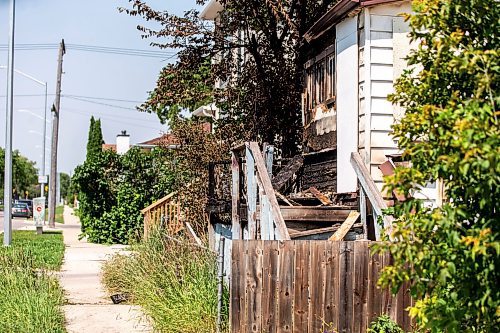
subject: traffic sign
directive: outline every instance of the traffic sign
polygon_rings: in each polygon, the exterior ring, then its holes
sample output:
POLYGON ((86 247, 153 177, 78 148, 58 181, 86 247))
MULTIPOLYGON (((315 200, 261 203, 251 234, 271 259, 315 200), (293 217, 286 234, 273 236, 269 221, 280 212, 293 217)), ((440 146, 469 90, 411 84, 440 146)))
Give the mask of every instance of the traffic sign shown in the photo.
POLYGON ((46 184, 48 182, 48 178, 45 174, 45 177, 44 175, 40 175, 39 177, 38 175, 38 183, 43 184, 41 183, 46 184))
POLYGON ((45 221, 45 197, 39 197, 33 199, 33 209, 34 207, 33 217, 35 224, 35 226, 40 227, 42 227, 45 221))

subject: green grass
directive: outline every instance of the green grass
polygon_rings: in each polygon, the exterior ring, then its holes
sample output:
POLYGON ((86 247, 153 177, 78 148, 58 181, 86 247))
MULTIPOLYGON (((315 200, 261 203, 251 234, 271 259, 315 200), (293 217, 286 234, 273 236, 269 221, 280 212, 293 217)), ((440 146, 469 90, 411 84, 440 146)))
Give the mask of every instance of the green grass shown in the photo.
POLYGON ((32 231, 14 231, 12 246, 0 248, 0 332, 28 333, 49 332, 65 332, 64 323, 64 316, 61 309, 64 299, 63 293, 58 283, 58 279, 47 271, 60 268, 63 255, 64 247, 61 233, 49 233, 38 236, 32 231))
MULTIPOLYGON (((187 333, 210 332, 216 332, 217 302, 217 280, 215 255, 205 250, 188 245, 182 245, 162 237, 158 232, 153 232, 148 240, 134 247, 134 252, 131 256, 118 255, 114 257, 103 266, 103 282, 110 293, 127 293, 131 298, 131 302, 140 305, 144 311, 152 320, 155 331, 162 332, 183 332, 187 333)), ((226 289, 224 295, 223 321, 227 322, 228 314, 228 294, 226 289)))
POLYGON ((64 213, 64 206, 60 205, 62 206, 57 206, 56 209, 55 218, 55 222, 58 223, 64 224, 63 211, 64 213))

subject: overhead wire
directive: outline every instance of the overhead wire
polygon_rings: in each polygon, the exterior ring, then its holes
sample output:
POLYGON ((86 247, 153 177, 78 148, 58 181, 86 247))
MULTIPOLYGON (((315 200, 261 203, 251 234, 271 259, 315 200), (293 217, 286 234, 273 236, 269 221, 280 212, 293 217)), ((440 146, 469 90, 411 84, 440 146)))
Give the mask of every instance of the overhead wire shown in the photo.
MULTIPOLYGON (((164 60, 173 58, 179 53, 175 51, 161 51, 140 49, 124 48, 78 44, 67 43, 69 44, 65 44, 66 49, 87 52, 111 54, 120 55, 159 58, 164 60)), ((16 44, 15 49, 20 51, 37 50, 49 50, 56 49, 60 46, 57 44, 16 44)), ((8 50, 8 45, 4 44, 0 44, 0 50, 8 50)))

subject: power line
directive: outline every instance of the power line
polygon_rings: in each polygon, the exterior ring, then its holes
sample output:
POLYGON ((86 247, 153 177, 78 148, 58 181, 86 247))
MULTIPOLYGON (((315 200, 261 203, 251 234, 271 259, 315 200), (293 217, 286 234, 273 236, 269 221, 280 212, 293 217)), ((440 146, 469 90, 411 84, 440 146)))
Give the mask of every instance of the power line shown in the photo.
POLYGON ((65 108, 65 110, 69 111, 69 113, 73 114, 77 114, 82 116, 86 116, 97 115, 101 118, 128 125, 131 125, 144 128, 153 129, 159 129, 159 127, 148 126, 144 124, 139 124, 135 121, 148 121, 144 119, 133 119, 129 118, 121 117, 118 119, 109 115, 102 114, 102 113, 91 111, 86 111, 69 108, 65 108), (131 121, 129 121, 123 120, 123 118, 127 119, 131 119, 131 121))
MULTIPOLYGON (((65 94, 60 96, 63 96, 61 97, 76 98, 84 99, 97 100, 112 101, 128 103, 143 103, 144 101, 137 100, 133 100, 114 98, 97 97, 91 96, 77 95, 69 94, 65 94)), ((16 94, 15 97, 40 97, 45 96, 45 94, 16 94)), ((0 95, 0 98, 4 98, 7 96, 5 95, 0 95)), ((48 94, 48 96, 53 96, 56 94, 48 94)))
MULTIPOLYGON (((120 55, 133 56, 148 57, 153 58, 170 59, 176 56, 179 52, 171 51, 160 51, 141 49, 121 48, 113 47, 78 44, 66 44, 67 49, 86 52, 100 53, 120 55)), ((16 50, 24 51, 41 50, 52 50, 58 48, 58 44, 17 44, 15 47, 16 50)), ((0 46, 0 50, 6 50, 8 49, 7 45, 3 44, 0 46)))
POLYGON ((88 103, 106 106, 114 108, 129 110, 137 111, 137 109, 128 107, 122 106, 106 103, 99 102, 85 99, 85 98, 74 97, 66 95, 63 97, 88 103))

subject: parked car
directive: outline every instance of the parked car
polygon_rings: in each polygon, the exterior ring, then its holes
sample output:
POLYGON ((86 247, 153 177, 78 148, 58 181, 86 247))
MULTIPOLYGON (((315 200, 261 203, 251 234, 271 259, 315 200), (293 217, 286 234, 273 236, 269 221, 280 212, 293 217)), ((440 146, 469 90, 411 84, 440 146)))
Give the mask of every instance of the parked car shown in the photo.
POLYGON ((33 201, 29 199, 19 199, 14 202, 16 203, 23 203, 27 204, 31 214, 32 217, 33 213, 33 201))
POLYGON ((32 215, 32 213, 27 203, 22 203, 18 202, 13 204, 11 213, 12 217, 19 217, 30 218, 32 215))

